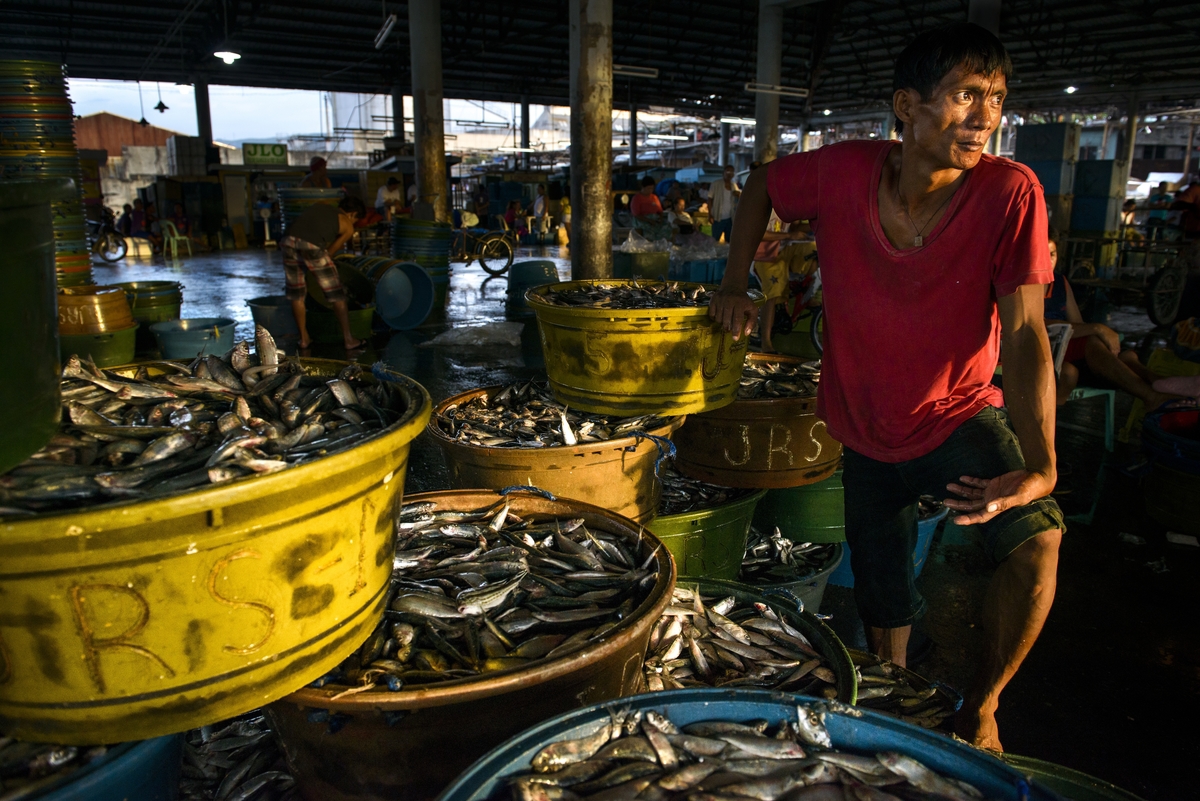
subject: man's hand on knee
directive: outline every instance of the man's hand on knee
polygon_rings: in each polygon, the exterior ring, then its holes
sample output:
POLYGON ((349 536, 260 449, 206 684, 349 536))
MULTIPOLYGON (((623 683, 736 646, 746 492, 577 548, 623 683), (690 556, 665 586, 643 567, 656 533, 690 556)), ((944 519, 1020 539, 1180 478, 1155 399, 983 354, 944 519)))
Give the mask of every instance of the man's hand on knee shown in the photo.
POLYGON ((982 479, 963 475, 958 483, 947 484, 947 490, 961 498, 948 498, 944 502, 950 509, 963 513, 953 518, 956 525, 972 525, 986 522, 1006 510, 1024 505, 1050 494, 1055 484, 1055 477, 1029 470, 1016 470, 991 479, 982 479))

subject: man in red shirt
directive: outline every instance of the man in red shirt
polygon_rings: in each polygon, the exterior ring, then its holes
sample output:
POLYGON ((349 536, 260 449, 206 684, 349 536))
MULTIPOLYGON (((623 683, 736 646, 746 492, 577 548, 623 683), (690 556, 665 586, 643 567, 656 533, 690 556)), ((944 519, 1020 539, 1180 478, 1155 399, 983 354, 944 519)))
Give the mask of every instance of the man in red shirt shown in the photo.
POLYGON ((964 22, 919 35, 897 59, 892 107, 904 142, 852 141, 782 158, 750 174, 735 222, 727 271, 709 313, 737 336, 749 335, 755 308, 746 295, 748 269, 772 210, 785 222, 808 219, 815 233, 822 271, 826 325, 818 413, 845 448, 844 475, 847 538, 851 546, 856 600, 873 651, 903 666, 911 627, 926 607, 914 584, 912 562, 919 495, 948 493, 959 525, 976 525, 997 565, 983 608, 984 653, 955 725, 959 735, 980 746, 1001 749, 995 717, 1000 695, 1038 637, 1053 600, 1063 515, 1049 495, 1057 479, 1054 452, 1055 384, 1042 307, 1045 284, 1052 280, 1043 192, 1032 172, 1021 164, 983 154, 986 142, 999 124, 1011 63, 999 40, 981 27, 964 22), (990 384, 1004 342, 1005 393, 990 384))
POLYGON ((645 218, 651 215, 660 215, 664 212, 661 203, 654 191, 656 183, 653 177, 647 176, 642 179, 640 192, 634 196, 630 203, 630 210, 635 218, 645 218))

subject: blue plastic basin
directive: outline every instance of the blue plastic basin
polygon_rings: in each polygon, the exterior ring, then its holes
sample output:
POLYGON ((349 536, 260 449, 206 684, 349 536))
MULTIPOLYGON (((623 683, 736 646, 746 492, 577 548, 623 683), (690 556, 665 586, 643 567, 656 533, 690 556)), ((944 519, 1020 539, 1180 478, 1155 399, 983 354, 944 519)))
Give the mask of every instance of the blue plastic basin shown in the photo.
POLYGON ((657 710, 679 726, 703 720, 769 720, 773 726, 786 719, 795 721, 797 704, 828 709, 824 720, 835 748, 871 755, 883 751, 898 751, 916 759, 942 775, 966 781, 979 788, 990 801, 1058 801, 1059 795, 1039 785, 1033 785, 1017 770, 979 750, 888 716, 832 702, 816 702, 808 697, 757 690, 687 689, 640 695, 611 701, 560 715, 530 729, 498 746, 470 767, 439 796, 439 801, 479 801, 508 797, 506 777, 529 771, 530 761, 539 750, 554 741, 581 737, 594 732, 600 723, 609 721, 609 709, 657 710))
POLYGON ((172 320, 152 324, 150 328, 157 338, 162 359, 190 359, 200 355, 220 355, 233 348, 235 335, 235 321, 228 318, 191 318, 193 319, 172 320))
POLYGON ((65 775, 61 781, 27 797, 31 801, 173 801, 177 798, 182 759, 183 734, 118 745, 111 748, 102 758, 79 770, 65 775))
MULTIPOLYGON (((938 524, 947 517, 950 509, 944 508, 936 514, 923 520, 919 520, 917 526, 917 539, 913 554, 914 577, 919 577, 927 560, 938 524)), ((849 587, 854 587, 854 579, 851 567, 850 547, 847 541, 842 562, 829 578, 829 583, 836 586, 849 587)))

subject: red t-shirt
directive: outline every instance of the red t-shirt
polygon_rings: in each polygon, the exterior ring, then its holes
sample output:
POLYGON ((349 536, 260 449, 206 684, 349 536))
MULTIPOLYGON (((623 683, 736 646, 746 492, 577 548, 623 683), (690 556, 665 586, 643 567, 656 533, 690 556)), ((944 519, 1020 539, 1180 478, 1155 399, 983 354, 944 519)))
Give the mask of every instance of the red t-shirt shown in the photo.
POLYGON ((643 195, 640 192, 634 195, 630 203, 630 207, 632 214, 636 217, 643 217, 651 214, 662 213, 663 209, 661 203, 655 194, 643 195))
POLYGON ((895 143, 853 141, 775 160, 768 167, 768 190, 775 212, 785 222, 809 220, 815 234, 820 261, 826 319, 818 411, 833 436, 855 452, 892 464, 925 455, 944 442, 957 427, 987 405, 1002 406, 1002 392, 991 383, 999 355, 1000 327, 996 298, 1014 293, 1020 285, 1051 283, 1054 274, 1049 260, 1047 219, 1042 188, 1028 167, 986 154, 967 175, 938 224, 925 234, 925 246, 898 251, 888 240, 879 222, 878 189, 884 161, 895 143))

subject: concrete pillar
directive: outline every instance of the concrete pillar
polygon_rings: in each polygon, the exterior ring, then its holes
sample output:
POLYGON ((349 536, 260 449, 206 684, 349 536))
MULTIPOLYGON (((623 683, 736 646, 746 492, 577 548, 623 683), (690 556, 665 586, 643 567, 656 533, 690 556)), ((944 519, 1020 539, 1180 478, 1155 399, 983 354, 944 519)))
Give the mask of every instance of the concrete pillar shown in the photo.
POLYGON ((637 109, 636 104, 631 102, 629 112, 629 167, 636 167, 638 158, 638 142, 637 109))
POLYGON ((399 84, 394 84, 392 88, 392 93, 393 137, 400 142, 404 142, 405 138, 404 113, 404 88, 399 84))
MULTIPOLYGON (((527 97, 521 97, 521 136, 520 147, 525 148, 530 148, 530 107, 527 97)), ((523 169, 528 170, 530 163, 530 154, 526 152, 522 152, 520 162, 523 169)))
POLYGON ((718 165, 723 168, 728 162, 731 124, 724 122, 720 122, 720 133, 718 151, 718 165))
POLYGON ((1128 109, 1126 125, 1124 133, 1124 150, 1117 154, 1117 159, 1126 162, 1126 177, 1133 159, 1137 132, 1139 123, 1138 110, 1138 99, 1136 95, 1131 98, 1128 109))
POLYGON ((442 35, 440 0, 413 0, 408 5, 414 112, 414 147, 418 201, 413 214, 430 215, 439 222, 450 222, 450 205, 444 146, 442 55, 442 35))
POLYGON ((612 0, 569 0, 570 47, 571 163, 570 167, 572 216, 571 239, 572 277, 576 279, 612 278, 612 203, 610 190, 612 158, 612 0))
MULTIPOLYGON (((777 4, 770 4, 765 0, 760 0, 759 12, 756 81, 761 84, 779 85, 781 81, 783 7, 777 4)), ((756 97, 755 114, 755 159, 764 163, 775 159, 777 152, 780 97, 774 94, 758 93, 756 97)))

